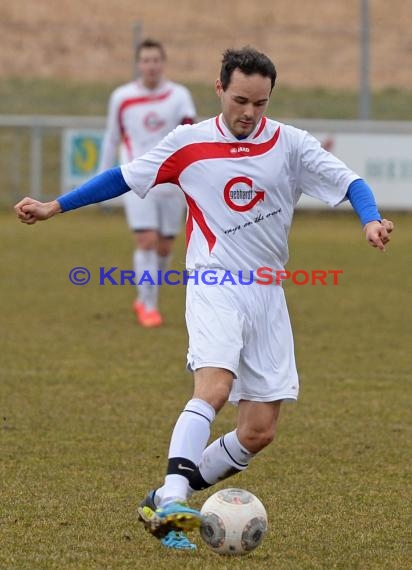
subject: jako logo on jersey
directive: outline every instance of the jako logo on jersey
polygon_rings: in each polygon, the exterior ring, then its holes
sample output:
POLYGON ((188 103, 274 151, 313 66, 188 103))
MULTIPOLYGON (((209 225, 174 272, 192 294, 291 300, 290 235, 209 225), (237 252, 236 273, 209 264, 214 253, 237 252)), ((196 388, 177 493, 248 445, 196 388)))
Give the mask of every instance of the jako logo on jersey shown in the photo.
POLYGON ((247 177, 241 176, 232 179, 227 183, 224 189, 224 198, 227 205, 233 210, 240 212, 244 212, 251 209, 260 201, 264 201, 264 191, 260 190, 253 190, 253 181, 247 177))
POLYGON ((230 149, 230 153, 233 154, 242 153, 248 153, 250 152, 250 148, 249 147, 239 146, 238 147, 234 147, 230 149))
POLYGON ((145 116, 144 121, 144 125, 147 130, 153 132, 159 130, 163 127, 165 126, 166 122, 154 112, 150 112, 145 116))

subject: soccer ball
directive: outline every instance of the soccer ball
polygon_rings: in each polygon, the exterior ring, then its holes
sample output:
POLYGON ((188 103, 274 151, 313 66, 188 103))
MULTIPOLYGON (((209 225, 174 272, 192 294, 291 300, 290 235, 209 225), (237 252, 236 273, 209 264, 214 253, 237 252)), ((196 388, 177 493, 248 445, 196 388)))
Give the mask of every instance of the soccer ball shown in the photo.
POLYGON ((251 552, 261 543, 268 527, 266 510, 261 501, 254 495, 246 490, 235 488, 229 488, 218 491, 206 500, 201 509, 203 519, 200 529, 201 537, 208 547, 218 554, 241 555, 251 552))

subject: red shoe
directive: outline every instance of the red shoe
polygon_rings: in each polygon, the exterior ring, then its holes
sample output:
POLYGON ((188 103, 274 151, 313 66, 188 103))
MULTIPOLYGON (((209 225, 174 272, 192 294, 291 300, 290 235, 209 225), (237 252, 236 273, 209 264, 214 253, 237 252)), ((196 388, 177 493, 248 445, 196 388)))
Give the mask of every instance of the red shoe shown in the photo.
POLYGON ((133 309, 136 315, 139 324, 144 327, 148 328, 161 326, 163 322, 162 317, 157 309, 147 311, 145 305, 139 301, 135 301, 133 304, 133 309))
POLYGON ((155 309, 148 311, 145 309, 143 313, 140 317, 139 321, 142 326, 148 328, 161 326, 163 322, 162 316, 157 309, 155 309))

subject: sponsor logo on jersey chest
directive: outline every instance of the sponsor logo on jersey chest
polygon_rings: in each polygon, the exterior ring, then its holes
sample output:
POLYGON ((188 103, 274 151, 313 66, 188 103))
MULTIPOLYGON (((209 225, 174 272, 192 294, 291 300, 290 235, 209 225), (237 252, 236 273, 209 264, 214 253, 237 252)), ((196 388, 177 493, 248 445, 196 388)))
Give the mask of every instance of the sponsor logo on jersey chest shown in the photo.
POLYGON ((144 125, 147 130, 151 132, 154 132, 164 127, 166 123, 158 114, 154 112, 150 112, 145 116, 144 121, 144 125))
POLYGON ((252 179, 244 176, 239 176, 228 181, 224 189, 224 199, 226 203, 232 210, 240 212, 245 212, 252 209, 257 203, 264 200, 264 191, 255 187, 252 179))

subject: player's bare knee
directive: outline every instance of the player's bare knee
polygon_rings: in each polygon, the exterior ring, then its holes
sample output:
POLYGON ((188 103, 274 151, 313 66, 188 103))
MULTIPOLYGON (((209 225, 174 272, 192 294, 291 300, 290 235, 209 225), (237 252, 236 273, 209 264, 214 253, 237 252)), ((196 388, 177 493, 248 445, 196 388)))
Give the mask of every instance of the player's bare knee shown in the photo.
POLYGON ((172 252, 172 247, 170 246, 165 247, 164 245, 160 244, 159 244, 157 248, 157 252, 160 257, 168 257, 172 252))
POLYGON ((207 402, 218 412, 225 404, 227 402, 230 390, 229 390, 223 385, 219 385, 214 390, 198 388, 195 388, 193 395, 194 398, 198 398, 207 402))
POLYGON ((252 453, 257 453, 262 450, 270 444, 274 439, 275 435, 275 431, 273 428, 265 430, 261 430, 247 429, 238 428, 238 437, 240 442, 252 453))
POLYGON ((149 231, 138 231, 134 232, 134 238, 135 248, 146 251, 151 250, 157 250, 158 246, 158 236, 157 232, 151 230, 149 231))
POLYGON ((210 367, 205 367, 195 371, 194 378, 194 397, 204 400, 214 407, 215 411, 219 411, 227 401, 229 396, 233 381, 233 373, 227 370, 210 367))
POLYGON ((162 257, 166 257, 170 255, 171 255, 173 247, 174 239, 176 238, 172 237, 167 237, 161 236, 158 241, 157 248, 158 255, 162 257))

